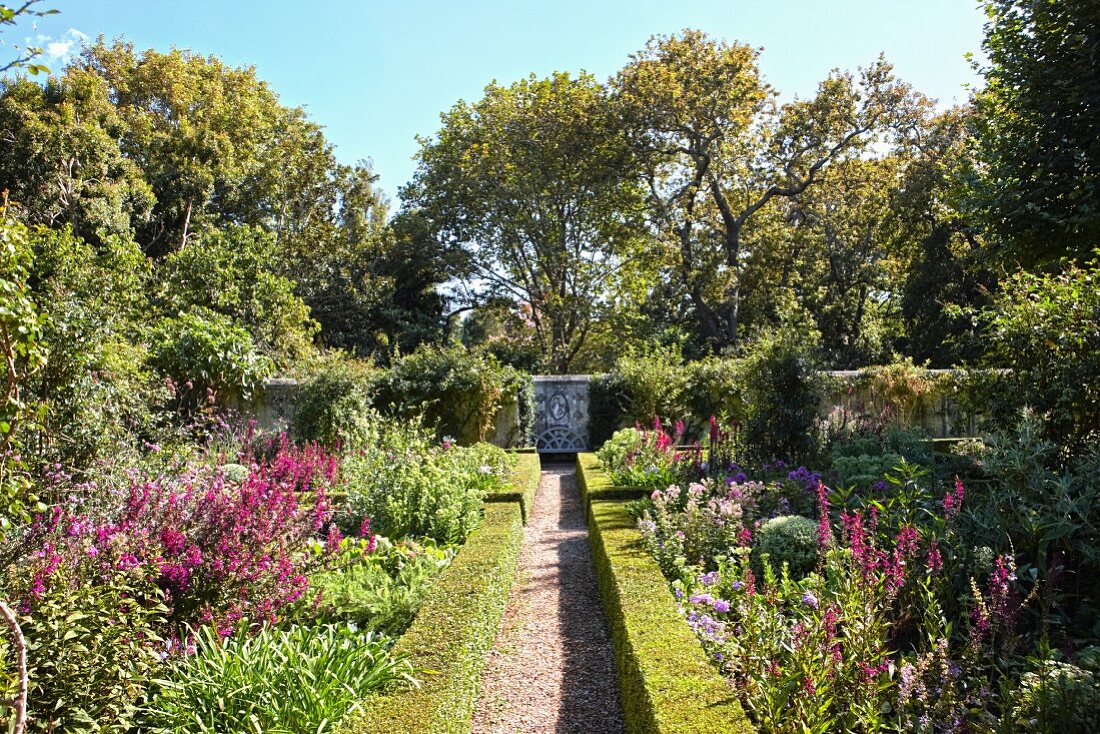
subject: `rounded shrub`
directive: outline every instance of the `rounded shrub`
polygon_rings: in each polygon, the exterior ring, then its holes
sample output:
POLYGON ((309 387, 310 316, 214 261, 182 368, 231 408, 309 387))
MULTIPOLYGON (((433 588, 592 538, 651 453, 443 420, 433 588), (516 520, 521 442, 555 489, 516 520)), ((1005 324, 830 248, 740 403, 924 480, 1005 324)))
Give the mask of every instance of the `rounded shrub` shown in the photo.
POLYGON ((797 515, 789 515, 776 517, 766 522, 757 533, 753 555, 754 566, 758 572, 762 572, 765 555, 770 566, 778 572, 786 562, 791 577, 796 580, 813 571, 817 564, 819 544, 818 523, 810 518, 797 515))
POLYGON ((293 423, 293 435, 298 442, 317 442, 326 446, 357 446, 367 441, 375 424, 375 414, 371 407, 370 378, 367 369, 348 362, 338 361, 329 364, 301 385, 298 396, 297 407, 293 423))
POLYGON ((433 428, 440 437, 449 436, 461 444, 472 444, 492 436, 498 414, 518 400, 518 386, 525 382, 513 368, 500 364, 495 357, 481 350, 468 350, 460 345, 443 346, 424 346, 399 360, 374 383, 373 406, 382 413, 405 421, 418 420, 433 428))
POLYGON ((151 360, 154 366, 178 383, 182 402, 205 400, 211 395, 226 405, 238 400, 248 400, 264 378, 273 372, 274 364, 258 351, 249 333, 235 324, 230 318, 207 309, 199 308, 161 321, 153 333, 151 360))

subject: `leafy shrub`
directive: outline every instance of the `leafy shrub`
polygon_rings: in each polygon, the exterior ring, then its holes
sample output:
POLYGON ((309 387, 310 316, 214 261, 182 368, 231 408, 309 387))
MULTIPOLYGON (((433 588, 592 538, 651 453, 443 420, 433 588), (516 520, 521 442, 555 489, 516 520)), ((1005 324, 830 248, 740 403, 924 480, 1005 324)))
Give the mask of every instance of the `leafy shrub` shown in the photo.
POLYGON ((1011 430, 1021 407, 1028 406, 1047 416, 1045 435, 1071 454, 1097 435, 1100 425, 1100 262, 1099 258, 1084 268, 1070 267, 1058 275, 1018 272, 1005 282, 985 315, 988 325, 990 366, 1012 370, 998 376, 986 394, 991 415, 1002 430, 1011 430))
POLYGON ((293 427, 295 439, 300 442, 317 442, 328 447, 343 446, 355 448, 367 442, 372 435, 372 425, 378 421, 370 405, 370 372, 346 361, 333 361, 300 385, 293 427))
POLYGON ((627 398, 627 416, 637 422, 649 424, 658 419, 673 421, 682 419, 686 411, 680 400, 686 384, 686 373, 682 365, 683 359, 678 349, 661 346, 654 346, 642 354, 628 353, 619 358, 615 364, 614 371, 627 398))
POLYGON ((200 308, 165 319, 155 329, 152 350, 152 364, 177 382, 181 404, 189 407, 205 401, 208 395, 224 404, 239 399, 248 399, 264 377, 272 372, 274 365, 257 351, 248 332, 236 325, 226 316, 200 308))
POLYGON ((157 429, 156 409, 163 404, 167 393, 148 365, 148 353, 143 343, 148 310, 145 298, 149 274, 149 261, 133 241, 108 235, 95 248, 72 235, 69 230, 39 230, 33 236, 32 294, 38 309, 45 317, 40 335, 51 354, 30 384, 28 397, 46 407, 28 437, 34 444, 33 460, 38 466, 56 464, 83 470, 98 459, 134 452, 137 437, 145 438, 157 429))
MULTIPOLYGON (((145 578, 141 567, 124 571, 109 569, 93 584, 83 583, 79 570, 57 569, 56 574, 67 577, 60 583, 53 583, 37 592, 32 603, 24 602, 19 621, 28 645, 28 725, 30 731, 87 733, 130 730, 135 724, 142 698, 166 648, 161 636, 167 611, 161 602, 159 590, 145 578)), ((6 698, 15 692, 0 685, 0 694, 6 698)), ((8 654, 0 643, 0 653, 8 654)))
POLYGON ((375 387, 374 405, 379 411, 403 420, 421 420, 436 431, 438 436, 450 436, 464 445, 483 440, 489 435, 497 415, 504 406, 515 403, 517 396, 514 391, 516 370, 502 365, 492 356, 480 351, 469 351, 459 345, 445 347, 425 346, 399 360, 386 372, 380 375, 375 387))
POLYGON ((660 419, 655 419, 653 430, 647 429, 626 428, 615 433, 598 452, 598 456, 615 485, 623 487, 654 488, 663 488, 677 480, 680 465, 686 458, 677 448, 677 443, 682 436, 683 424, 677 424, 677 432, 671 435, 663 429, 660 419))
POLYGON ((367 695, 415 683, 410 663, 389 653, 390 639, 376 633, 359 631, 351 624, 283 629, 265 628, 254 634, 244 625, 232 636, 224 640, 211 628, 203 628, 194 636, 195 653, 176 658, 146 710, 144 731, 167 734, 178 732, 256 732, 293 734, 299 732, 335 732, 346 717, 354 713, 367 695))
POLYGON ((370 549, 373 542, 349 539, 342 541, 341 556, 347 559, 338 561, 335 568, 317 575, 311 581, 311 587, 318 590, 313 600, 303 600, 299 618, 327 622, 352 622, 362 629, 379 630, 394 636, 401 635, 412 621, 432 581, 451 561, 455 552, 453 548, 439 546, 429 541, 420 543, 406 539, 394 545, 384 538, 377 539, 377 547, 370 549))
POLYGON ((1041 734, 1056 732, 1062 734, 1085 733, 1100 720, 1100 682, 1094 672, 1065 662, 1047 660, 1041 661, 1040 670, 1025 673, 1020 680, 1020 685, 1015 694, 1015 705, 1012 712, 1014 731, 1041 734))
POLYGON ((765 522, 756 533, 754 544, 754 561, 761 574, 765 560, 773 569, 780 570, 785 563, 792 578, 799 579, 812 572, 817 564, 820 546, 820 538, 817 522, 808 518, 796 515, 775 517, 765 522))
POLYGON ((920 429, 910 428, 891 422, 885 424, 877 420, 851 419, 843 409, 836 409, 825 422, 825 443, 831 456, 832 474, 838 487, 868 490, 881 484, 886 474, 903 463, 930 466, 933 460, 928 439, 920 429))
POLYGON ((348 511, 343 523, 356 528, 365 517, 379 534, 393 538, 411 536, 428 537, 440 542, 455 543, 463 541, 480 523, 482 500, 487 491, 503 488, 514 460, 505 450, 482 444, 470 448, 436 443, 429 432, 410 424, 395 424, 382 427, 378 441, 347 457, 342 464, 342 474, 348 490, 348 511))
POLYGON ((1078 584, 1082 589, 1095 588, 1090 584, 1081 584, 1081 575, 1088 577, 1100 569, 1100 541, 1094 529, 1100 526, 1100 485, 1095 481, 1100 469, 1100 446, 1084 447, 1079 455, 1067 461, 1058 446, 1049 439, 1045 421, 1032 410, 1023 410, 1014 431, 990 436, 982 453, 983 471, 991 482, 971 493, 968 531, 976 544, 999 548, 1008 540, 1016 550, 1044 565, 1049 553, 1060 552, 1070 568, 1078 571, 1078 584))
POLYGON ((613 373, 604 375, 594 375, 589 382, 589 405, 588 442, 591 447, 601 446, 619 429, 627 413, 626 409, 627 399, 623 385, 619 377, 613 373))
POLYGON ((741 359, 710 357, 686 365, 686 385, 683 398, 687 414, 698 422, 710 416, 717 417, 724 425, 743 423, 747 417, 748 407, 745 401, 744 370, 745 364, 741 359))
POLYGON ((317 325, 309 319, 309 308, 295 293, 295 283, 277 273, 279 248, 274 235, 245 225, 232 225, 224 229, 210 229, 201 233, 199 240, 168 255, 159 264, 158 278, 160 287, 157 299, 163 311, 170 314, 185 313, 201 307, 220 314, 247 331, 259 351, 284 366, 308 353, 317 325))
POLYGON ((745 425, 745 439, 750 457, 760 462, 767 462, 779 459, 801 461, 811 456, 816 446, 815 425, 820 398, 816 383, 816 375, 804 348, 780 336, 759 342, 745 359, 744 366, 747 417, 745 425))

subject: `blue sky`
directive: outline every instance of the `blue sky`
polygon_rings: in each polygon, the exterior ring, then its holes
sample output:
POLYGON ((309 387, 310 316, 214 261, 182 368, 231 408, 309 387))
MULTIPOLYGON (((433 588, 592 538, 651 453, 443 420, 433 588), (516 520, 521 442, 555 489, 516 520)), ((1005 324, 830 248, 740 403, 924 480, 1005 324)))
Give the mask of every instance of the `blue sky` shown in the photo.
POLYGON ((199 0, 45 0, 61 12, 17 31, 53 52, 47 63, 58 68, 84 37, 128 38, 139 48, 167 49, 173 46, 216 55, 232 65, 253 65, 287 105, 303 105, 322 126, 345 163, 370 158, 385 190, 392 196, 414 171, 415 136, 435 133, 441 112, 460 99, 477 100, 488 81, 510 82, 531 73, 586 70, 602 79, 614 73, 650 36, 695 27, 721 38, 763 47, 760 64, 769 81, 786 97, 812 95, 817 83, 834 67, 849 69, 868 64, 882 51, 896 65, 899 76, 946 106, 967 100, 965 85, 979 83, 963 54, 980 51, 984 15, 973 0, 736 0, 714 1, 582 0, 239 0, 218 2, 199 0))

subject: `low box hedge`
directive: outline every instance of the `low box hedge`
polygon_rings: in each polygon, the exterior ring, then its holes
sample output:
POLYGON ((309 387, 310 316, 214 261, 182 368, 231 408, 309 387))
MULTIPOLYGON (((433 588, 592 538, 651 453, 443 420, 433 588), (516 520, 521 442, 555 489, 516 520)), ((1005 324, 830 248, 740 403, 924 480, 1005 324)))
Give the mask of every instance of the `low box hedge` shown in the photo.
POLYGON ((502 502, 519 502, 524 524, 527 523, 539 482, 541 470, 540 458, 537 453, 523 453, 517 452, 517 461, 509 488, 501 491, 488 494, 485 498, 485 502, 489 503, 502 502))
POLYGON ((645 547, 624 501, 606 496, 607 488, 613 489, 591 453, 578 455, 578 481, 588 494, 588 517, 593 560, 610 629, 619 678, 625 725, 628 734, 752 734, 754 730, 737 699, 736 693, 707 659, 697 638, 681 615, 660 568, 645 547))
POLYGON ((371 697, 363 701, 361 711, 350 715, 340 728, 340 734, 469 734, 482 671, 497 633, 511 587, 514 583, 523 531, 522 498, 532 482, 537 485, 540 469, 537 455, 522 458, 513 476, 518 497, 486 501, 482 525, 470 537, 447 568, 433 584, 412 625, 396 643, 394 653, 409 655, 422 681, 420 687, 391 695, 371 697))
POLYGON ((582 499, 587 507, 593 499, 612 500, 630 500, 639 499, 650 495, 653 491, 636 487, 618 486, 613 484, 610 477, 602 469, 597 455, 593 453, 578 453, 577 458, 577 479, 582 499))

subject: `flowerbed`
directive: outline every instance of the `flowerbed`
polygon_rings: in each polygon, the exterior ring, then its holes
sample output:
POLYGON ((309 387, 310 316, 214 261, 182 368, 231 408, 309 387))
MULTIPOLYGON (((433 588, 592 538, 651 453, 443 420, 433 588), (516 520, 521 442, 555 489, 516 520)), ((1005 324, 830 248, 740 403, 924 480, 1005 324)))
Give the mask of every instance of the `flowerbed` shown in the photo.
MULTIPOLYGON (((394 643, 408 628, 462 542, 480 527, 485 494, 506 491, 516 460, 497 448, 442 446, 414 427, 388 426, 375 444, 340 454, 247 433, 232 440, 220 440, 176 458, 152 455, 148 464, 79 481, 57 470, 40 493, 51 505, 28 525, 11 530, 0 545, 0 598, 11 600, 28 645, 28 724, 29 731, 332 731, 351 715, 362 712, 371 694, 417 685, 424 674, 394 643), (379 500, 382 482, 392 482, 389 502, 379 500), (347 505, 334 508, 331 497, 347 495, 347 505)), ((0 700, 20 695, 21 680, 13 664, 16 648, 6 633, 0 640, 0 700)))
MULTIPOLYGON (((680 479, 632 506, 647 550, 660 567, 683 615, 717 670, 728 679, 754 724, 761 732, 906 731, 935 732, 994 731, 1088 731, 1100 715, 1100 650, 1088 594, 1074 594, 1065 576, 1087 567, 1087 556, 1071 560, 1053 549, 1058 535, 1050 532, 1044 551, 1033 555, 1018 547, 994 551, 988 543, 991 498, 983 492, 969 492, 961 479, 941 484, 929 471, 902 460, 875 483, 857 483, 831 491, 815 472, 772 464, 750 471, 721 454, 729 445, 719 440, 694 464, 680 462, 680 479)), ((1069 505, 1062 532, 1075 530, 1076 505, 1069 505)), ((1015 525, 1000 526, 1012 540, 1026 537, 1015 525)), ((1003 466, 1005 456, 984 454, 989 466, 1003 466)))

